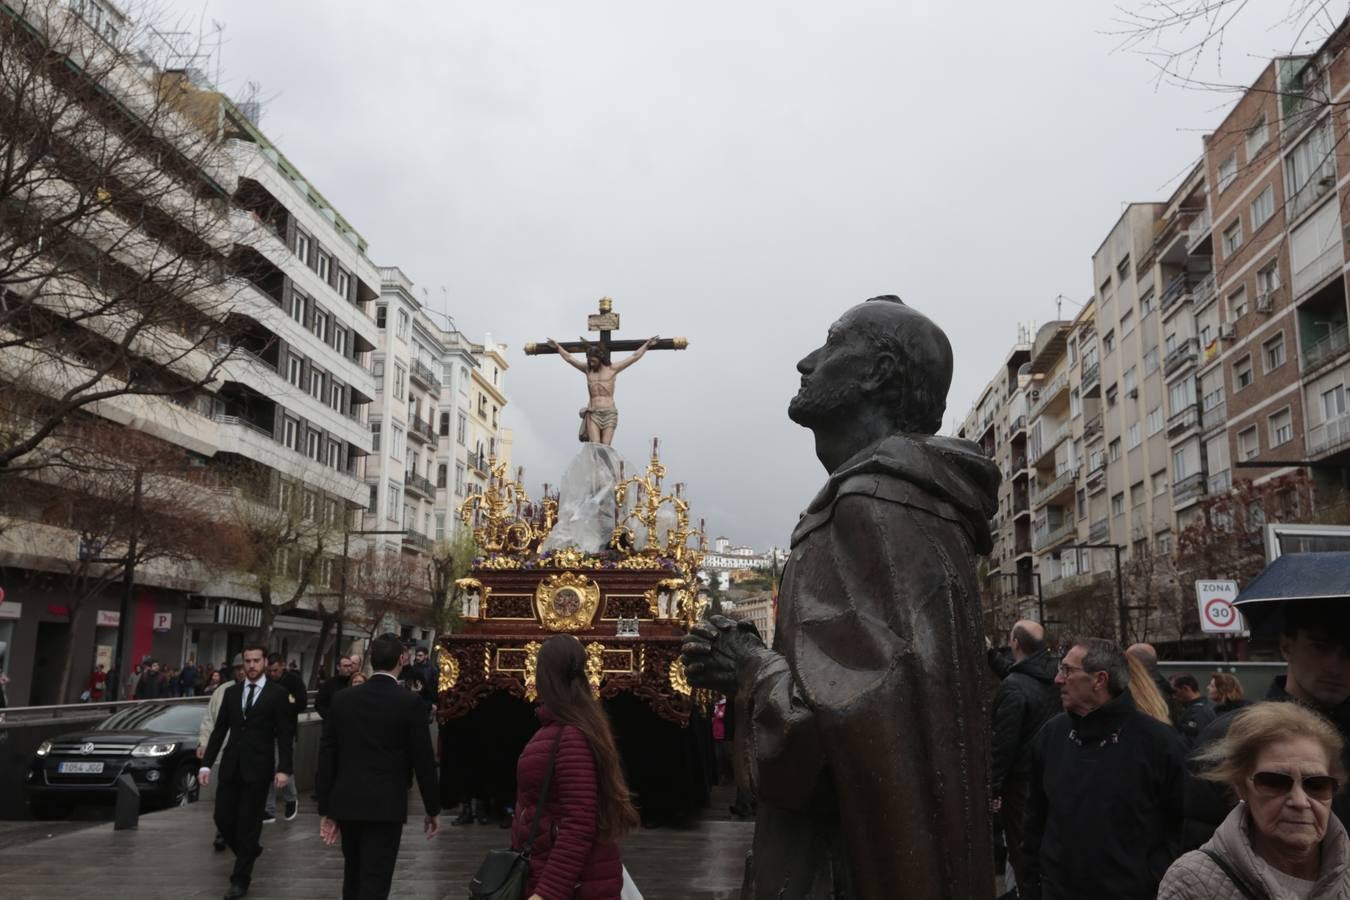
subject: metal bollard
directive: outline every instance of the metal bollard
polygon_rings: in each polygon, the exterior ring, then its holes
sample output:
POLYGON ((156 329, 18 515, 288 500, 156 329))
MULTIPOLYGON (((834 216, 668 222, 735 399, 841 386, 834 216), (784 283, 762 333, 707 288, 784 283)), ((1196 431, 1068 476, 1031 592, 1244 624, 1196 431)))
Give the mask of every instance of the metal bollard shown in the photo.
POLYGON ((116 783, 117 792, 115 809, 114 830, 137 829, 140 806, 140 795, 139 790, 131 776, 127 773, 117 776, 116 783))

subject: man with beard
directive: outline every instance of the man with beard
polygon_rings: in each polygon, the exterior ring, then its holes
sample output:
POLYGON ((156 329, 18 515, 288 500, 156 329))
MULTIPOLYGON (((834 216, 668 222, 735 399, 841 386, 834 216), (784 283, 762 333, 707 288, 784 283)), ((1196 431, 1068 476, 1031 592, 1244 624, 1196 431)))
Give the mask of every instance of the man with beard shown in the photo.
POLYGON ((716 616, 695 626, 684 645, 683 658, 691 683, 736 696, 736 750, 758 803, 753 851, 742 896, 746 899, 829 897, 937 900, 989 896, 993 886, 989 790, 990 740, 982 693, 983 650, 973 556, 988 551, 998 470, 973 442, 937 437, 953 367, 950 343, 938 326, 891 295, 858 304, 832 325, 825 344, 798 363, 802 386, 789 406, 789 417, 814 432, 817 456, 831 475, 796 527, 781 592, 774 650, 767 649, 752 626, 716 616))

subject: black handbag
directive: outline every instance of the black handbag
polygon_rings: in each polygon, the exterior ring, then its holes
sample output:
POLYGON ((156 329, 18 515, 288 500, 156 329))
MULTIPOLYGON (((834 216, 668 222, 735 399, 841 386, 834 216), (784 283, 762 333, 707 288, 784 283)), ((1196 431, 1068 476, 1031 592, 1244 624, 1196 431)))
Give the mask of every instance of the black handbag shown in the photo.
POLYGON ((548 797, 563 729, 561 723, 550 756, 549 764, 534 814, 527 843, 520 851, 510 848, 490 851, 480 865, 469 887, 469 900, 526 900, 525 890, 529 873, 529 860, 537 837, 541 814, 548 797))

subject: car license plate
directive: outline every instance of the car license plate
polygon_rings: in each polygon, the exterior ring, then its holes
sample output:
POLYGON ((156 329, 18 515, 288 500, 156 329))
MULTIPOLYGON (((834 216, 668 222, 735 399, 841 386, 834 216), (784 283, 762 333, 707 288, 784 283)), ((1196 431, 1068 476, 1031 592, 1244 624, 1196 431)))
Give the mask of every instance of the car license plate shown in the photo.
POLYGON ((102 774, 105 763, 100 762, 61 762, 58 767, 58 772, 62 774, 102 774))

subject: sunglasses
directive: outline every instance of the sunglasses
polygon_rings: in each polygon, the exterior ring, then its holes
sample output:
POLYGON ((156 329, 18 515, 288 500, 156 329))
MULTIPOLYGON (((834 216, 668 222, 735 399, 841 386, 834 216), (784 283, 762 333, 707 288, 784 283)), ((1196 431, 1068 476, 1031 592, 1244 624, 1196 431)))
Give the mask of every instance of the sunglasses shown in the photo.
MULTIPOLYGON (((1295 781, 1295 777, 1286 773, 1262 771, 1254 773, 1251 777, 1251 781, 1258 791, 1269 796, 1285 795, 1292 791, 1295 781)), ((1329 775, 1308 775, 1301 778, 1303 792, 1309 797, 1320 802, 1329 802, 1335 794, 1339 786, 1335 778, 1329 775)))

